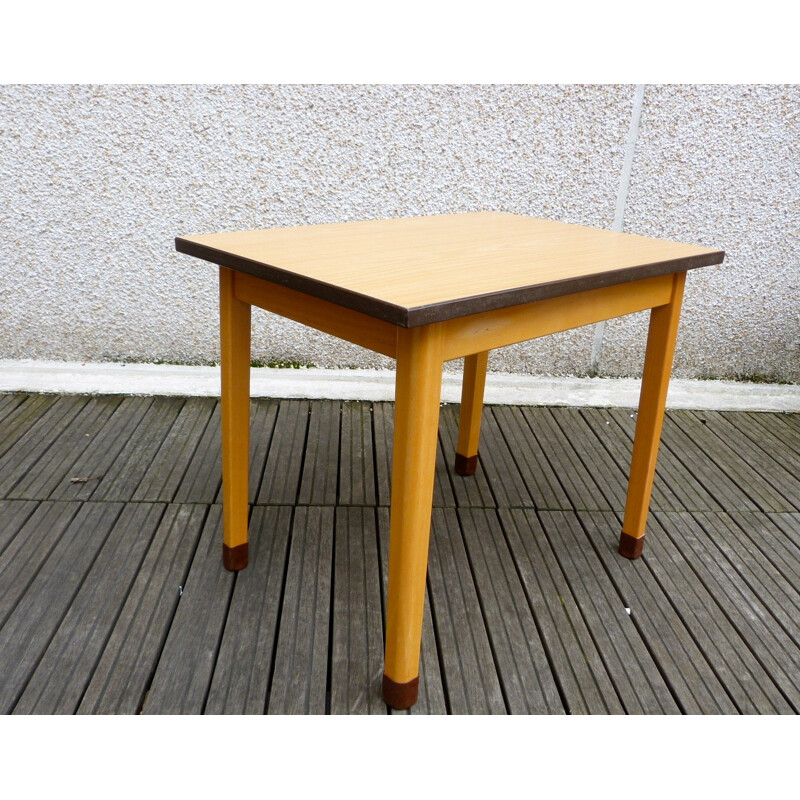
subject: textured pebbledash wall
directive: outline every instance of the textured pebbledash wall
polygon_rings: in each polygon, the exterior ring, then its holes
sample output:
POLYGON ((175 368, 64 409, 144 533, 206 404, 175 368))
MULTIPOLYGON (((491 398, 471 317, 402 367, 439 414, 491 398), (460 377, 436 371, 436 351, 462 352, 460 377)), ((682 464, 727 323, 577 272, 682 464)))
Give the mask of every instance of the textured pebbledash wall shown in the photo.
MULTIPOLYGON (((610 228, 618 201, 635 86, 1 86, 0 99, 0 358, 209 362, 218 360, 216 268, 174 252, 175 235, 251 228, 478 210, 499 210, 610 228)), ((674 372, 679 377, 767 376, 800 381, 800 86, 646 86, 624 216, 624 230, 726 249, 726 264, 690 274, 674 372)), ((253 357, 264 361, 287 360, 333 367, 392 366, 392 361, 258 311, 254 313, 253 357)), ((582 329, 493 353, 492 369, 526 373, 585 374, 591 362, 594 330, 582 329)), ((608 323, 599 360, 600 375, 636 375, 641 371, 646 317, 638 315, 608 323)))

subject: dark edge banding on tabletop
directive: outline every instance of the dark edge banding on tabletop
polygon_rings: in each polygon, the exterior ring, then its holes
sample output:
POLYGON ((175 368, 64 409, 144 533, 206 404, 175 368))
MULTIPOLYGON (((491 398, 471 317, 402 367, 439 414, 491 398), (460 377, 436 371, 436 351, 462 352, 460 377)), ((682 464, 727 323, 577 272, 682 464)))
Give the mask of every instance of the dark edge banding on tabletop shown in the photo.
POLYGON ((558 281, 554 281, 474 296, 408 309, 406 327, 412 327, 451 319, 576 293, 689 270, 722 263, 725 255, 723 250, 710 253, 607 271, 558 281))
POLYGON ((276 284, 335 304, 402 327, 407 327, 407 309, 357 292, 273 266, 239 256, 178 237, 175 241, 176 251, 225 267, 243 272, 276 284))
POLYGON ((401 306, 277 267, 220 250, 180 237, 175 238, 176 251, 222 266, 237 270, 271 282, 333 303, 404 328, 410 328, 565 295, 688 270, 723 263, 725 251, 715 251, 556 281, 536 284, 409 308, 401 306))

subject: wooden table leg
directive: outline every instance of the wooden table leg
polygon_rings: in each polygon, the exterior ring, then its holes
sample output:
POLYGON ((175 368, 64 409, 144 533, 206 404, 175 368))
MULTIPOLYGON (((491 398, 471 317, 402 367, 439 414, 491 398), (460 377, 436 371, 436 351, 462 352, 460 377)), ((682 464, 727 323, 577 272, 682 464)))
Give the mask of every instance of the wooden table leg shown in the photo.
POLYGON ((223 520, 224 528, 223 563, 226 569, 236 571, 246 567, 248 560, 248 510, 250 366, 251 306, 237 299, 234 293, 235 272, 220 266, 221 402, 223 520))
POLYGON ((686 272, 675 274, 671 301, 667 304, 652 309, 642 381, 638 414, 631 463, 625 513, 619 548, 620 554, 631 559, 638 558, 642 552, 647 519, 664 415, 669 379, 673 360, 686 272))
POLYGON ((442 325, 434 324, 416 328, 398 330, 394 439, 385 660, 383 695, 385 702, 397 709, 408 708, 416 702, 419 682, 419 661, 425 594, 442 377, 442 325))
POLYGON ((464 476, 474 475, 477 467, 481 419, 489 351, 485 351, 465 357, 463 379, 457 450, 455 456, 455 473, 464 476))

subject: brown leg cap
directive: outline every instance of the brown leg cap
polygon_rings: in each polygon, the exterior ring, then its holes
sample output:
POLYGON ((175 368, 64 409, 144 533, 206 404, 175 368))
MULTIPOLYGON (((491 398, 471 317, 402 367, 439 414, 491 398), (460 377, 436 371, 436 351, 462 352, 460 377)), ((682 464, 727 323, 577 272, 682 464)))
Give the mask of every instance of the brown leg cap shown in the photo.
POLYGON ((477 467, 478 455, 467 457, 457 453, 455 455, 455 473, 462 476, 470 476, 474 474, 477 467))
POLYGON ((248 563, 248 542, 231 548, 223 543, 223 566, 230 571, 238 571, 246 567, 248 563))
POLYGON ((623 531, 621 535, 619 547, 619 553, 623 556, 630 559, 636 559, 640 557, 643 550, 644 536, 637 538, 631 536, 623 531))
POLYGON ((398 710, 402 710, 410 708, 418 699, 419 676, 411 681, 406 683, 397 683, 384 674, 382 689, 383 700, 391 707, 398 710))

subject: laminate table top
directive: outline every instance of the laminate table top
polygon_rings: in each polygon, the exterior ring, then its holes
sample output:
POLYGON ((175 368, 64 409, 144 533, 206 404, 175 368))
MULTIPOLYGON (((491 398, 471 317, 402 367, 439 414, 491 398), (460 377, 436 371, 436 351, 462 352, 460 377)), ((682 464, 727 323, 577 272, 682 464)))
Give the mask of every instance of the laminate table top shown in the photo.
POLYGON ((177 237, 175 246, 178 251, 240 271, 403 327, 411 327, 644 278, 720 263, 725 255, 721 250, 500 212, 470 213, 315 225, 177 237))

